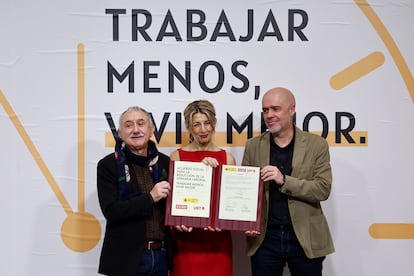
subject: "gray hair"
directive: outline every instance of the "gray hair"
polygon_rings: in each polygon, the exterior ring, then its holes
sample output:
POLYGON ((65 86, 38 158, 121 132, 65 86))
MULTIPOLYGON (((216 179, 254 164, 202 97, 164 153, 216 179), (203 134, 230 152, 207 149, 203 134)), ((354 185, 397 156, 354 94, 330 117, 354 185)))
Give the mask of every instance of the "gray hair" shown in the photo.
POLYGON ((127 112, 132 111, 144 112, 148 118, 150 125, 154 125, 152 118, 149 112, 147 111, 143 108, 136 106, 130 106, 132 107, 128 107, 124 112, 122 112, 119 118, 119 126, 121 125, 122 121, 121 121, 123 117, 127 112))

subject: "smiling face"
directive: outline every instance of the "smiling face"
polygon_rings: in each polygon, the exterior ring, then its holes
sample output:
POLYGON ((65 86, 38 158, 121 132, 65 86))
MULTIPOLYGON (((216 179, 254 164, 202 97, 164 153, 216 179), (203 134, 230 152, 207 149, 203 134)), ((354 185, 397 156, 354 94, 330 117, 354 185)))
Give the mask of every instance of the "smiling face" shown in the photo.
POLYGON ((188 104, 184 111, 185 125, 193 140, 191 144, 193 145, 197 144, 204 148, 212 144, 212 139, 214 134, 217 121, 214 107, 212 103, 207 100, 197 100, 188 104))
POLYGON ((288 130, 292 128, 293 117, 295 113, 295 100, 293 94, 289 90, 282 88, 275 88, 270 90, 263 96, 262 101, 262 108, 264 121, 267 127, 271 133, 275 135, 279 135, 288 130))
POLYGON ((146 112, 137 108, 130 108, 125 112, 121 115, 118 133, 119 137, 123 140, 126 146, 135 154, 145 156, 147 155, 147 150, 148 142, 153 134, 155 129, 153 124, 151 123, 150 118, 146 112))
POLYGON ((214 131, 214 127, 207 116, 205 114, 201 113, 195 113, 192 118, 192 122, 190 126, 189 127, 189 131, 193 138, 195 143, 196 143, 203 146, 207 145, 211 142, 214 131))

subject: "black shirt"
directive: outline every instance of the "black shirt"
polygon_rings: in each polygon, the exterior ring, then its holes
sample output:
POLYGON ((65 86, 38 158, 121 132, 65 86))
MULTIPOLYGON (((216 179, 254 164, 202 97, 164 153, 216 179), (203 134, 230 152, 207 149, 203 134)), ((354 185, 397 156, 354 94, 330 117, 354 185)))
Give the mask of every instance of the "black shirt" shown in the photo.
MULTIPOLYGON (((287 195, 280 192, 280 185, 276 184, 272 179, 269 186, 269 218, 268 227, 276 226, 281 225, 291 225, 291 221, 288 206, 288 199, 287 195)), ((279 147, 274 141, 274 139, 270 138, 270 165, 277 166, 281 172, 285 175, 290 175, 292 170, 292 162, 294 146, 294 136, 292 141, 284 148, 279 147)))

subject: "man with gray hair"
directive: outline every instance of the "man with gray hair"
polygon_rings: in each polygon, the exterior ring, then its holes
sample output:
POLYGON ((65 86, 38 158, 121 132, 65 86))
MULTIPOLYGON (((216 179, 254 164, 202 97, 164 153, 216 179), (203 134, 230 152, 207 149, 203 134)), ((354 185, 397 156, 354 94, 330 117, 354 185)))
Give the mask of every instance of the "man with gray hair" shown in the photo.
POLYGON ((154 135, 155 127, 148 112, 139 107, 130 107, 120 115, 118 132, 116 132, 111 118, 109 121, 116 141, 115 151, 99 161, 97 168, 97 187, 100 206, 106 221, 106 226, 99 266, 99 273, 107 275, 152 275, 167 276, 172 266, 171 234, 169 227, 164 226, 164 220, 166 200, 171 188, 168 182, 169 157, 159 152, 155 143, 150 138, 154 135))

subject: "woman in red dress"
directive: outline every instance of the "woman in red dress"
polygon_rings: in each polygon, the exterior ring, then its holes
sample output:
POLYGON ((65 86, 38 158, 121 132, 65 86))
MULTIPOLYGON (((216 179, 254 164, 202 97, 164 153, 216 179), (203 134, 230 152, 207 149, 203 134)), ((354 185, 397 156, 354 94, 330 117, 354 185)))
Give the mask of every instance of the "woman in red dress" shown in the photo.
MULTIPOLYGON (((174 271, 169 275, 174 276, 195 276, 209 275, 232 276, 232 247, 231 232, 226 230, 214 229, 195 229, 181 225, 177 225, 173 234, 176 245, 176 252, 174 256, 174 271)), ((234 156, 230 153, 216 146, 212 140, 217 121, 214 107, 208 100, 199 100, 189 103, 184 111, 185 124, 187 129, 190 134, 190 144, 172 152, 170 158, 174 160, 201 162, 207 165, 214 167, 223 164, 236 165, 234 156)))

